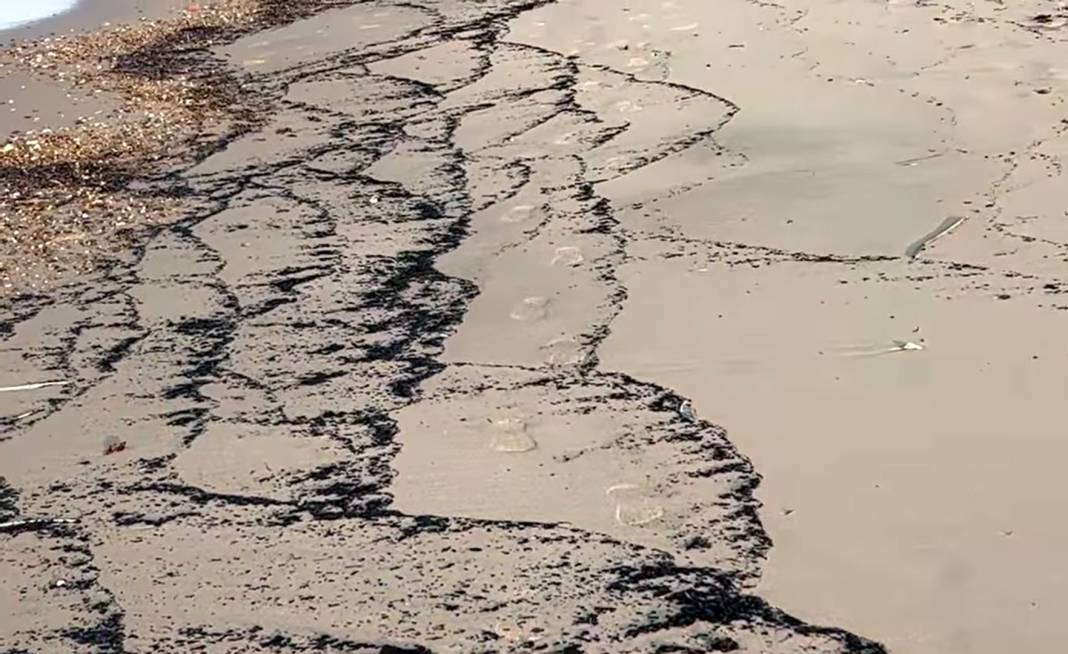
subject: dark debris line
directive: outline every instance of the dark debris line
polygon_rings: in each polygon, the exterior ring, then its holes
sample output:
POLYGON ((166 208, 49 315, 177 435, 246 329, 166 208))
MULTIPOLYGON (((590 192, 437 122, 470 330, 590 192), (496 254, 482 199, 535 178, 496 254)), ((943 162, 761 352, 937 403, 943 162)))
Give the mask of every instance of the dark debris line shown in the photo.
MULTIPOLYGON (((0 446, 35 457, 30 439, 53 439, 64 462, 0 485, 0 517, 75 514, 79 523, 1 537, 3 567, 22 566, 20 575, 0 574, 0 588, 41 609, 37 622, 0 625, 0 651, 183 652, 210 647, 229 652, 617 651, 622 652, 883 652, 882 647, 839 629, 808 626, 742 590, 770 545, 756 515, 757 474, 716 426, 678 418, 679 397, 667 389, 597 369, 595 357, 573 371, 487 367, 483 387, 452 387, 454 398, 475 397, 489 387, 525 392, 551 389, 562 412, 618 411, 639 426, 630 445, 674 451, 682 480, 722 479, 724 518, 703 524, 699 515, 671 552, 630 544, 568 525, 403 514, 391 507, 398 410, 428 400, 426 382, 449 373, 440 353, 479 290, 473 283, 438 272, 434 262, 468 237, 472 209, 492 202, 473 195, 472 169, 489 161, 456 145, 457 128, 478 111, 519 106, 537 91, 557 91, 556 102, 516 128, 519 137, 563 114, 593 130, 585 152, 612 142, 623 130, 603 125, 574 99, 581 65, 554 52, 501 42, 508 20, 548 2, 362 3, 416 14, 424 25, 393 40, 357 47, 255 78, 253 86, 274 108, 256 132, 231 134, 197 153, 197 162, 152 182, 180 199, 181 219, 154 229, 104 271, 46 294, 12 298, 5 307, 4 343, 17 355, 76 382, 8 427, 12 436, 0 446), (328 460, 255 473, 244 486, 221 490, 189 481, 183 460, 221 432, 330 445, 328 460), (472 73, 439 85, 368 71, 367 65, 453 42, 471 45, 472 73), (426 174, 405 183, 376 178, 371 168, 403 147, 426 174), (523 88, 506 87, 493 75, 507 64, 536 60, 552 73, 523 88), (84 440, 121 437, 130 447, 115 457, 85 456, 84 440), (713 561, 718 538, 728 543, 732 561, 696 565, 682 559, 713 561)), ((571 185, 541 190, 578 208, 559 219, 606 245, 607 254, 591 262, 610 300, 582 339, 591 349, 605 338, 627 292, 613 273, 628 241, 582 162, 571 185)), ((683 134, 665 134, 620 174, 701 142, 721 126, 718 122, 683 134)), ((502 184, 491 201, 516 197, 548 159, 508 159, 501 149, 502 184)), ((698 90, 674 88, 690 101, 720 101, 698 90)), ((206 49, 182 54, 209 59, 206 49)))

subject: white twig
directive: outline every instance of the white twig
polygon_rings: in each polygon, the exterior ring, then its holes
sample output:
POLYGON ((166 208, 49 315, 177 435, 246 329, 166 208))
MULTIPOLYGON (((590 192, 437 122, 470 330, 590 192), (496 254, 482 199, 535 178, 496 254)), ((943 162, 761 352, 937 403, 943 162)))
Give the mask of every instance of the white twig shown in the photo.
POLYGON ((0 387, 0 393, 7 392, 11 392, 31 390, 36 390, 42 388, 58 386, 64 386, 70 384, 70 381, 58 380, 53 381, 49 381, 4 387, 0 387))
POLYGON ((34 529, 59 524, 72 524, 77 521, 73 519, 49 518, 39 518, 35 519, 16 520, 5 522, 0 522, 0 533, 8 531, 14 531, 22 529, 34 529))

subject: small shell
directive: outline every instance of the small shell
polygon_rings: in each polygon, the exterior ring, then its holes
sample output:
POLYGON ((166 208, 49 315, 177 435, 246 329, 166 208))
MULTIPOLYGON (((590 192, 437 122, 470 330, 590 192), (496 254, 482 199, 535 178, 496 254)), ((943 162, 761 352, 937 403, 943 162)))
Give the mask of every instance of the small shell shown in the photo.
POLYGON ((893 343, 896 350, 905 351, 920 351, 925 350, 925 346, 921 344, 909 341, 903 341, 895 340, 893 343))

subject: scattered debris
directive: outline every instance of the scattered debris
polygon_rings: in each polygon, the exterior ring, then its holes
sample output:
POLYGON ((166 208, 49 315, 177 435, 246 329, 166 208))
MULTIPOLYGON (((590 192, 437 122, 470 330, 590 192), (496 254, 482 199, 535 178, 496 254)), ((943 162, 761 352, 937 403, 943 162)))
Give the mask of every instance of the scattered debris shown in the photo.
POLYGON ((0 226, 5 236, 0 246, 0 289, 38 288, 65 272, 88 272, 112 252, 128 243, 138 226, 161 222, 172 203, 169 198, 145 189, 134 189, 132 182, 146 171, 154 171, 199 151, 197 136, 208 126, 239 132, 257 125, 260 100, 238 77, 211 58, 188 55, 258 28, 282 24, 316 10, 308 1, 282 3, 270 0, 218 0, 208 5, 192 5, 172 18, 111 27, 97 32, 41 38, 0 48, 0 69, 16 68, 61 85, 71 98, 109 94, 117 103, 115 110, 78 118, 74 126, 0 135, 0 226))

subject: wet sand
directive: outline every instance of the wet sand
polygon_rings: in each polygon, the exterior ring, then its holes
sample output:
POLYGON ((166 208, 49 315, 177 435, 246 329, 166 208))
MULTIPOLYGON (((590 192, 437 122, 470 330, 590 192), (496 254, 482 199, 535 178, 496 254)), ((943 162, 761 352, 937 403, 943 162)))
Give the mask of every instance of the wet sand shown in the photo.
MULTIPOLYGON (((1066 391, 1063 283, 1066 258, 1063 156, 1068 145, 1063 98, 1068 78, 1055 53, 1063 46, 1063 13, 1038 4, 1000 8, 811 3, 790 9, 734 3, 740 19, 714 22, 723 40, 746 45, 728 59, 713 58, 704 72, 683 54, 672 70, 683 79, 710 85, 742 108, 714 140, 746 164, 709 170, 696 162, 671 167, 677 184, 680 169, 701 186, 664 199, 634 193, 627 183, 609 190, 636 242, 620 275, 629 297, 600 353, 602 366, 660 383, 692 398, 699 414, 723 426, 763 475, 761 516, 774 543, 757 590, 808 619, 843 625, 879 639, 895 652, 1057 652, 1065 584, 1056 555, 1068 542, 1068 533, 1055 518, 1068 506, 1068 490, 1056 469, 1065 452, 1057 406, 1066 391), (908 245, 956 215, 965 220, 909 259, 908 245), (897 351, 894 341, 915 341, 923 351, 897 351)), ((699 22, 713 17, 680 1, 678 11, 699 22)))
POLYGON ((1064 610, 1057 554, 1068 536, 1054 518, 1068 500, 1056 468, 1062 450, 1056 406, 1065 389, 1064 215, 1065 73, 1057 64, 1065 10, 1044 6, 793 3, 624 2, 343 3, 196 51, 225 67, 261 109, 254 129, 226 134, 151 180, 176 201, 121 254, 45 290, 5 297, 0 367, 0 615, 0 645, 43 651, 548 651, 947 652, 1059 651, 1058 618, 1064 610))
MULTIPOLYGON (((575 304, 575 325, 610 318, 622 299, 605 266, 622 252, 610 213, 592 190, 592 180, 632 171, 695 142, 726 120, 732 105, 695 89, 643 82, 612 70, 579 70, 565 55, 506 41, 507 25, 534 4, 427 5, 346 4, 256 33, 219 40, 209 54, 244 76, 244 91, 266 101, 256 129, 227 135, 154 181, 177 198, 169 220, 146 227, 127 253, 103 261, 96 272, 6 299, 2 406, 6 430, 0 443, 0 536, 6 540, 0 582, 5 645, 48 651, 505 651, 536 648, 603 651, 708 650, 878 652, 879 646, 844 630, 804 624, 745 590, 767 547, 752 495, 757 475, 720 428, 678 414, 681 399, 668 389, 593 369, 592 341, 553 340, 541 351, 549 365, 510 366, 489 350, 463 363, 445 346, 481 291, 473 280, 444 273, 444 259, 474 237, 474 215, 504 215, 513 235, 534 226, 571 244, 555 246, 547 263, 586 277, 587 289, 606 296, 605 311, 591 317, 575 304), (523 467, 527 487, 498 499, 492 518, 454 493, 437 507, 425 506, 423 489, 437 477, 411 473, 437 451, 449 420, 454 434, 468 434, 474 469, 523 467), (678 114, 675 123, 636 133, 606 115, 609 98, 639 90, 678 114), (557 495, 572 511, 547 511, 537 500, 558 474, 578 476, 557 495), (615 88, 610 95, 577 91, 589 76, 615 88), (534 460, 550 466, 540 478, 534 460), (553 206, 555 226, 542 213, 553 206)), ((557 298, 509 299, 511 322, 531 326, 560 310, 557 298)))

